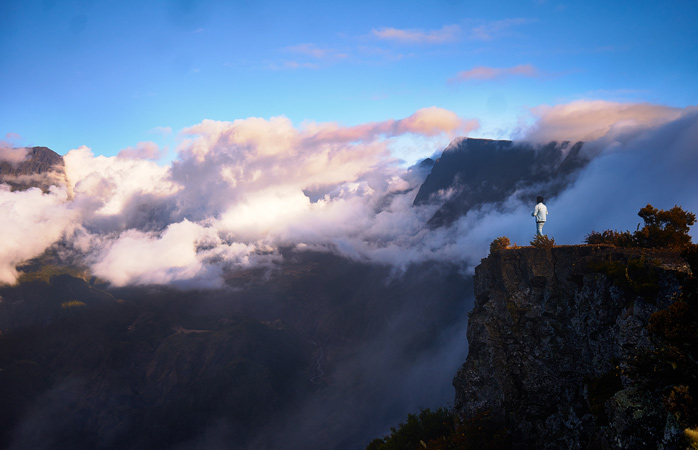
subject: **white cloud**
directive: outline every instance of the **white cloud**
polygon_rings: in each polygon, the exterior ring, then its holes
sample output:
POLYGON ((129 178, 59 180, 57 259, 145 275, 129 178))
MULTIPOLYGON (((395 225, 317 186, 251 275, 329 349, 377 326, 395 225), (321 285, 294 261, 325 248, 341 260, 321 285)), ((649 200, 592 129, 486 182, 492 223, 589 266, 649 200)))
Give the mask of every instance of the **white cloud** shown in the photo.
POLYGON ((93 274, 108 280, 116 286, 122 286, 128 284, 165 284, 175 281, 187 281, 200 277, 205 279, 210 278, 208 273, 213 266, 206 265, 204 261, 205 255, 197 252, 197 245, 219 245, 220 241, 214 231, 185 220, 170 225, 160 234, 143 232, 138 230, 126 230, 115 239, 108 242, 92 257, 97 260, 92 266, 93 274))
POLYGON ((0 283, 13 283, 17 276, 16 266, 25 260, 38 256, 49 246, 59 240, 67 230, 73 226, 76 215, 67 204, 68 197, 66 189, 57 187, 52 188, 49 193, 44 194, 41 190, 34 188, 24 191, 11 192, 7 186, 0 185, 0 211, 3 211, 3 220, 0 221, 0 283))

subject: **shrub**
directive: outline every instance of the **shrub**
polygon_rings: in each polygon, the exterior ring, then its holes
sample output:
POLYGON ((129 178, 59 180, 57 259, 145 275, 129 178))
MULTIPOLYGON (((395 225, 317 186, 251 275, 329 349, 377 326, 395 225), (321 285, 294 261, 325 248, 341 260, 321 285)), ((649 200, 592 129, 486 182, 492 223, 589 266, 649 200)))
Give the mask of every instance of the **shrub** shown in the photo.
POLYGON ((555 242, 554 238, 551 238, 546 235, 541 236, 537 234, 530 243, 533 247, 549 249, 555 246, 555 242))
POLYGON ((510 240, 506 236, 502 236, 495 239, 494 239, 490 245, 490 253, 494 253, 500 250, 506 249, 510 247, 510 240))
POLYGON ((677 206, 667 211, 659 210, 649 204, 637 213, 645 221, 645 226, 635 233, 635 239, 640 247, 658 247, 683 248, 691 244, 691 237, 688 233, 690 228, 695 222, 695 214, 688 212, 677 206))
POLYGON ((599 232, 593 231, 585 237, 585 243, 590 244, 606 244, 618 247, 673 248, 680 249, 691 245, 691 237, 688 233, 690 228, 695 222, 695 215, 676 206, 667 211, 659 210, 648 204, 637 213, 644 221, 644 226, 633 233, 626 231, 621 232, 610 230, 599 232))
POLYGON ((419 448, 424 448, 427 442, 432 440, 446 437, 452 435, 454 428, 454 416, 447 408, 443 407, 433 412, 428 408, 421 411, 419 415, 409 414, 405 423, 400 423, 397 428, 391 426, 391 434, 381 439, 375 439, 368 445, 367 450, 415 450, 419 448))
POLYGON ((607 230, 600 233, 595 231, 593 231, 585 237, 585 242, 588 244, 600 244, 611 245, 617 247, 632 247, 636 245, 633 234, 628 231, 620 232, 613 230, 607 230))
POLYGON ((650 317, 647 329, 654 344, 654 350, 641 354, 643 362, 636 370, 641 370, 650 381, 646 385, 647 389, 656 392, 663 401, 664 406, 668 412, 673 414, 682 428, 686 429, 685 438, 689 448, 698 448, 698 403, 693 397, 698 390, 698 380, 695 359, 698 354, 698 286, 698 245, 687 245, 681 253, 691 268, 691 272, 683 282, 674 302, 666 308, 654 312, 650 317))
POLYGON ((409 414, 406 423, 401 423, 396 430, 393 426, 391 434, 381 439, 374 439, 368 446, 366 450, 478 450, 486 448, 490 450, 499 450, 510 449, 512 445, 508 430, 503 424, 493 422, 489 416, 489 412, 482 412, 472 418, 464 419, 458 417, 448 409, 443 407, 433 412, 428 409, 422 410, 419 415, 409 414))

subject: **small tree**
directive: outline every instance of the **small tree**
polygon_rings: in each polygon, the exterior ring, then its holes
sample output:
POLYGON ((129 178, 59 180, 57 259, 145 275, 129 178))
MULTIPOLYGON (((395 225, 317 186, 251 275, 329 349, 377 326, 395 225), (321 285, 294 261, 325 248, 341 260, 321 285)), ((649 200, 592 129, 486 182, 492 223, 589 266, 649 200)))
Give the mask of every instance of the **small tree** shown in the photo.
POLYGON ((681 249, 691 245, 691 237, 688 233, 690 228, 696 221, 695 214, 685 211, 677 205, 668 211, 658 210, 649 204, 637 213, 645 222, 644 227, 632 233, 628 231, 621 232, 609 230, 601 232, 593 231, 584 238, 587 244, 606 244, 618 247, 644 247, 648 248, 659 247, 681 249))
POLYGON ((490 245, 490 252, 491 254, 497 252, 497 251, 509 248, 510 244, 510 241, 508 237, 504 236, 494 239, 490 245))
POLYGON ((691 237, 688 233, 690 228, 695 222, 696 218, 694 213, 688 212, 677 206, 667 211, 659 210, 649 204, 637 213, 644 220, 645 224, 643 228, 635 232, 635 239, 638 245, 642 247, 656 247, 683 248, 691 244, 691 237))

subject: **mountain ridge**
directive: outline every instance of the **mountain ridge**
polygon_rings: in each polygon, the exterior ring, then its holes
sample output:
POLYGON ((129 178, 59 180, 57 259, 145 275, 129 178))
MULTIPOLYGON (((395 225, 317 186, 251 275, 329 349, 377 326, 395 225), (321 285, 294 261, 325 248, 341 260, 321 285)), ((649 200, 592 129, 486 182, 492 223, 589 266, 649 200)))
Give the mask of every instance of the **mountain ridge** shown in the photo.
POLYGON ((414 206, 440 200, 441 206, 427 224, 432 228, 449 225, 471 209, 486 203, 501 204, 514 194, 529 203, 542 193, 547 197, 554 197, 573 181, 575 176, 589 161, 582 152, 583 142, 574 143, 553 141, 543 145, 512 141, 468 138, 460 138, 451 142, 436 161, 413 201, 414 206))

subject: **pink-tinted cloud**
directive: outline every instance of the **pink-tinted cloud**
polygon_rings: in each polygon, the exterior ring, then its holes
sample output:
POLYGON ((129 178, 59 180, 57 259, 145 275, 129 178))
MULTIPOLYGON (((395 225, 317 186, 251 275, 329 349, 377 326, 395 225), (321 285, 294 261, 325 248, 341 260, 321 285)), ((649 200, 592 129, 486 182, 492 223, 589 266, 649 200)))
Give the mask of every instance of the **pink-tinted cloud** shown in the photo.
POLYGON ((432 106, 432 107, 420 109, 412 115, 395 123, 394 128, 397 134, 410 133, 428 136, 434 136, 443 133, 453 136, 458 135, 464 136, 468 134, 479 127, 479 123, 475 119, 467 120, 462 119, 452 112, 444 109, 432 106))
POLYGON ((472 119, 463 119, 453 112, 433 106, 420 109, 410 116, 403 119, 369 123, 351 127, 342 127, 332 124, 324 124, 317 126, 306 125, 306 131, 310 134, 312 139, 320 141, 343 141, 347 142, 372 139, 380 135, 388 137, 394 137, 409 133, 425 136, 432 136, 444 134, 452 137, 458 135, 464 136, 479 127, 479 121, 472 119))
POLYGON ((6 146, 4 142, 0 141, 0 161, 6 161, 13 165, 17 165, 25 160, 28 154, 28 150, 22 147, 16 148, 6 146))
POLYGON ((129 147, 120 151, 117 156, 118 158, 131 159, 135 159, 156 160, 163 156, 163 152, 159 148, 157 144, 151 141, 142 141, 137 144, 136 147, 129 147))
POLYGON ((177 191, 178 187, 169 180, 169 167, 161 167, 150 161, 113 157, 95 156, 89 148, 83 146, 69 152, 64 156, 66 176, 69 182, 68 188, 73 198, 74 207, 83 209, 83 221, 88 222, 96 217, 100 218, 122 215, 134 197, 145 195, 157 197, 165 197, 177 191))
POLYGON ((323 48, 311 43, 305 43, 287 47, 286 51, 297 54, 311 57, 320 60, 347 58, 347 54, 332 48, 323 48))
POLYGON ((498 68, 483 66, 479 66, 469 70, 460 72, 453 78, 448 81, 455 82, 478 81, 501 79, 511 77, 536 77, 540 76, 538 71, 532 64, 526 64, 524 65, 519 65, 507 68, 498 68))
POLYGON ((687 111, 684 109, 646 103, 621 103, 596 100, 578 100, 570 103, 552 106, 544 105, 532 108, 531 112, 535 119, 533 126, 520 132, 519 136, 526 140, 541 142, 547 142, 553 140, 589 141, 623 132, 635 127, 644 128, 658 126, 678 118, 687 111))
POLYGON ((461 34, 461 28, 457 25, 444 25, 441 29, 429 31, 425 31, 420 29, 408 29, 386 28, 372 30, 373 35, 383 40, 387 40, 400 43, 415 44, 438 44, 454 42, 458 40, 461 34))

